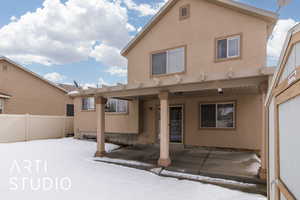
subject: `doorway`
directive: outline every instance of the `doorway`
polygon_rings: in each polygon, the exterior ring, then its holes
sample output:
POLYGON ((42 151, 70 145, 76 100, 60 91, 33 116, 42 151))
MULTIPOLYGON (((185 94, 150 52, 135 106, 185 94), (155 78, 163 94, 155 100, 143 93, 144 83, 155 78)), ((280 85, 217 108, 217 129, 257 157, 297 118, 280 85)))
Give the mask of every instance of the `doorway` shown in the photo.
MULTIPOLYGON (((172 105, 170 106, 169 107, 169 117, 170 123, 169 121, 170 129, 170 143, 174 143, 183 144, 183 133, 184 127, 183 129, 184 119, 184 106, 182 105, 172 105)), ((157 132, 158 134, 157 141, 159 144, 160 136, 160 109, 158 106, 157 113, 157 132)))
POLYGON ((171 106, 169 107, 170 119, 170 142, 173 143, 183 143, 183 106, 181 105, 177 105, 175 106, 171 106))

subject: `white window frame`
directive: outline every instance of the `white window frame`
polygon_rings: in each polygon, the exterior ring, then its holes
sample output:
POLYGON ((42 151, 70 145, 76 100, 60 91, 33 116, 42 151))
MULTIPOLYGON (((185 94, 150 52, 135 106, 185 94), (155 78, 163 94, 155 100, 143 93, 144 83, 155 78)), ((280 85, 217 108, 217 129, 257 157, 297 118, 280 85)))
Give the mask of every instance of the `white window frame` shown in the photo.
POLYGON ((240 43, 240 39, 241 39, 240 35, 238 35, 231 37, 227 38, 227 58, 233 58, 240 57, 240 45, 241 47, 240 43), (238 54, 233 56, 229 56, 229 41, 232 40, 236 40, 234 39, 238 39, 238 54))
POLYGON ((115 114, 127 114, 129 109, 129 102, 125 100, 123 100, 111 98, 112 99, 108 99, 107 103, 107 107, 109 110, 109 104, 111 101, 116 103, 116 111, 112 111, 106 110, 106 113, 115 114), (121 107, 119 106, 121 106, 120 103, 122 101, 126 101, 126 111, 121 111, 119 110, 123 110, 119 108, 121 107))
POLYGON ((4 112, 4 99, 0 98, 0 110, 2 110, 2 112, 0 112, 0 114, 3 114, 4 112))
POLYGON ((280 79, 280 83, 287 79, 293 74, 298 67, 300 67, 300 42, 298 42, 294 44, 290 50, 288 56, 284 65, 284 69, 281 75, 280 79))
POLYGON ((200 105, 199 110, 200 110, 199 114, 200 120, 199 119, 200 123, 200 128, 209 129, 235 129, 236 127, 236 102, 232 101, 233 102, 225 102, 209 103, 200 103, 200 105), (233 104, 233 127, 218 127, 218 105, 223 105, 225 104, 233 104), (201 120, 202 114, 202 105, 215 105, 216 109, 216 126, 214 127, 208 127, 202 126, 202 118, 201 120))
POLYGON ((241 55, 241 35, 233 35, 235 36, 226 37, 217 39, 216 46, 216 59, 219 60, 224 60, 234 58, 239 58, 241 55), (238 54, 233 56, 230 56, 229 53, 229 41, 231 40, 235 40, 233 39, 238 39, 238 54), (219 44, 218 42, 223 40, 226 40, 227 45, 226 52, 226 58, 219 58, 218 52, 219 48, 219 44))
POLYGON ((180 47, 174 48, 163 51, 157 52, 151 54, 151 75, 154 76, 168 75, 173 74, 181 73, 185 72, 186 68, 186 46, 182 46, 180 47), (175 50, 179 49, 177 50, 182 49, 183 49, 183 67, 182 71, 176 72, 170 72, 169 59, 169 52, 175 50), (153 60, 153 55, 157 54, 161 54, 159 53, 166 53, 166 73, 160 74, 153 74, 153 65, 152 58, 153 60))
POLYGON ((96 107, 95 102, 95 98, 93 97, 84 97, 82 98, 81 107, 82 105, 81 110, 84 111, 95 111, 96 107), (84 99, 94 99, 93 102, 94 100, 94 104, 92 108, 88 107, 89 108, 84 108, 84 107, 83 103, 84 99))

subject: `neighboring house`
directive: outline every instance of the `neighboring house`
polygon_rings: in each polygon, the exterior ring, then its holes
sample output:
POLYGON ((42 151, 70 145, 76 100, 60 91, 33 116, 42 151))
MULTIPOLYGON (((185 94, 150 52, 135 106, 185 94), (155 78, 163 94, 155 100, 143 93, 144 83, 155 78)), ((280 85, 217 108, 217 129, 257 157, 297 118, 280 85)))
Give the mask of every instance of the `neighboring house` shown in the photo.
POLYGON ((128 84, 81 91, 79 94, 73 94, 75 105, 75 132, 78 137, 84 134, 97 134, 98 142, 98 149, 97 156, 103 155, 104 131, 108 139, 126 143, 143 144, 160 144, 160 154, 159 165, 168 166, 171 162, 169 154, 169 143, 182 144, 188 146, 200 146, 245 149, 256 151, 264 150, 262 141, 265 133, 264 110, 264 103, 270 77, 272 77, 274 69, 266 66, 266 51, 267 41, 277 20, 277 14, 233 1, 225 0, 170 0, 160 11, 125 48, 122 53, 128 60, 128 84))
POLYGON ((76 86, 68 84, 58 84, 58 86, 62 88, 68 92, 70 92, 79 90, 80 89, 76 87, 76 86))
POLYGON ((299 170, 300 166, 300 158, 299 154, 300 146, 299 116, 300 110, 300 23, 290 30, 285 41, 284 47, 281 54, 278 68, 273 80, 271 89, 269 91, 266 105, 268 108, 269 117, 268 134, 266 145, 268 154, 269 168, 268 179, 269 199, 274 200, 280 199, 283 200, 293 200, 300 199, 300 184, 299 180, 300 176, 299 170))
POLYGON ((32 72, 18 64, 9 59, 5 57, 0 57, 0 114, 21 114, 44 115, 50 115, 63 116, 72 114, 71 106, 73 102, 72 98, 67 95, 68 92, 64 89, 32 72))

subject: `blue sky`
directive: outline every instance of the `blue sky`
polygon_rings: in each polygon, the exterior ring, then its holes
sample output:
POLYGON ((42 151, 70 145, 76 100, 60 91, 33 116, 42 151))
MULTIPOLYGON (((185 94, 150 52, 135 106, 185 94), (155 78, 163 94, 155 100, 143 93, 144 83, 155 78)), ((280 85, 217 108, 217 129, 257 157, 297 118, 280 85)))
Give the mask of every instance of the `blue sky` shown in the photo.
MULTIPOLYGON (((126 82, 126 61, 120 57, 118 53, 130 38, 137 34, 139 28, 144 26, 158 9, 163 4, 165 0, 87 0, 27 0, 25 1, 15 0, 1 2, 0 23, 0 54, 11 58, 22 64, 34 72, 46 77, 51 80, 64 83, 71 83, 75 80, 82 84, 113 84, 117 82, 126 82), (99 9, 90 11, 96 4, 99 9), (84 10, 89 12, 91 16, 84 14, 84 10), (88 1, 88 5, 82 4, 88 1), (47 26, 51 28, 42 29, 47 26), (83 27, 87 27, 83 31, 83 27)), ((286 31, 293 25, 300 20, 300 1, 293 0, 289 5, 283 8, 280 12, 280 21, 275 31, 273 39, 270 43, 270 56, 268 60, 270 65, 275 65, 286 31)), ((241 2, 272 11, 277 9, 276 0, 239 0, 241 2)))

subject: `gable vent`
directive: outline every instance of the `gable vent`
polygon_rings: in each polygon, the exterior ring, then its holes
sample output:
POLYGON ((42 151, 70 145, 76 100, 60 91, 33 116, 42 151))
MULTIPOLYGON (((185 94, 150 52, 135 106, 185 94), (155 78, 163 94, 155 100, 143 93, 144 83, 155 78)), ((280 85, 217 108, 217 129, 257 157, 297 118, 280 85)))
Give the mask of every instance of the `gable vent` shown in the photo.
POLYGON ((182 20, 186 19, 190 17, 190 6, 188 3, 187 5, 181 6, 179 9, 179 19, 182 20))

